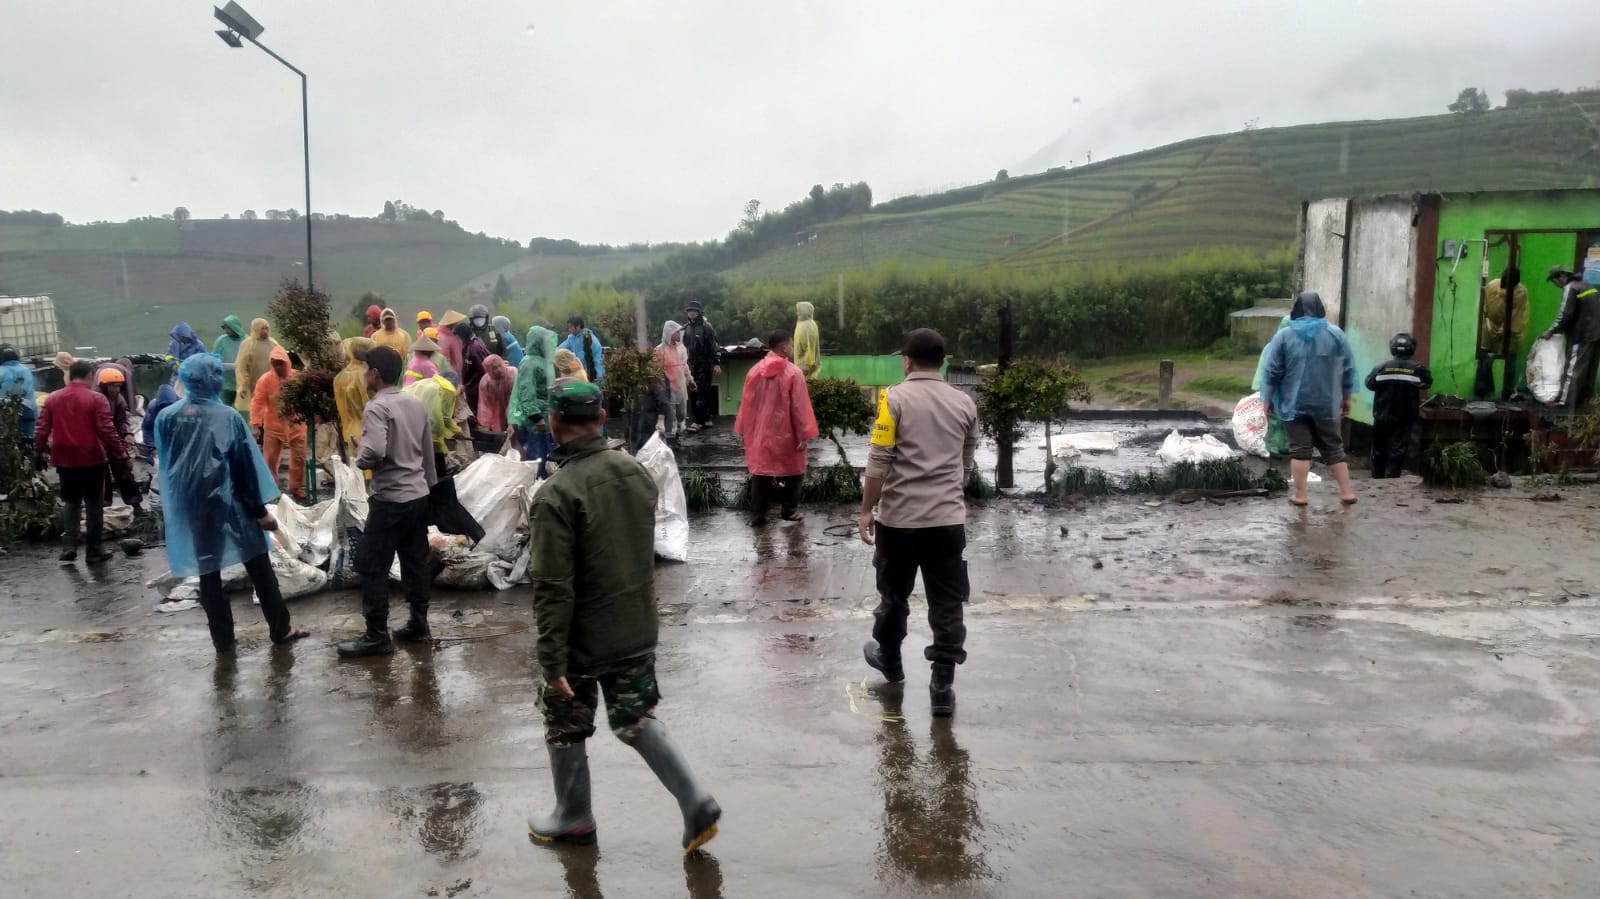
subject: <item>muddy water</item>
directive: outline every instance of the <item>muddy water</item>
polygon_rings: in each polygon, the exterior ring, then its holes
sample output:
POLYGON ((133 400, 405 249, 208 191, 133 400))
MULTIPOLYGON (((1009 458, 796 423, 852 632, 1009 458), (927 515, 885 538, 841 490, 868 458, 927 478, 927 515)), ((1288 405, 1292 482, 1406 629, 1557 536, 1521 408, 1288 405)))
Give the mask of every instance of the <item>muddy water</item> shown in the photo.
MULTIPOLYGON (((1362 485, 1361 504, 1345 511, 1328 490, 1303 514, 1276 500, 1150 507, 1121 501, 1064 510, 1006 501, 976 512, 970 525, 974 594, 956 718, 940 723, 928 716, 924 669, 911 664, 904 687, 886 688, 859 663, 873 599, 868 550, 831 529, 849 510, 812 510, 808 523, 751 531, 729 512, 697 519, 691 564, 660 567, 662 718, 727 811, 722 834, 701 858, 680 858, 676 807, 633 752, 602 732, 591 744, 599 848, 558 851, 527 844, 521 820, 550 797, 533 688, 527 592, 439 595, 433 610, 438 643, 359 663, 338 662, 329 643, 360 627, 356 596, 328 593, 291 604, 313 640, 274 649, 247 598, 236 599, 242 651, 226 662, 211 654, 200 611, 159 616, 142 582, 160 563, 159 552, 91 574, 30 550, 0 558, 0 867, 10 895, 253 896, 1209 896, 1592 896, 1600 877, 1600 781, 1593 733, 1600 702, 1596 545, 1600 490, 1569 490, 1563 503, 1535 503, 1513 490, 1450 505, 1404 481, 1362 485)), ((908 662, 927 633, 914 625, 908 662)))

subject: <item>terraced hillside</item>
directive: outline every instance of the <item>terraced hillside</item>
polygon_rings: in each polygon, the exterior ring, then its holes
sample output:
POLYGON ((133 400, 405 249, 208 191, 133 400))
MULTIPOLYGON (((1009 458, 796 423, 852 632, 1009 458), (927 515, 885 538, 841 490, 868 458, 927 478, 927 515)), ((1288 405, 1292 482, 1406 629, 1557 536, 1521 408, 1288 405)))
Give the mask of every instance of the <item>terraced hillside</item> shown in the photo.
POLYGON ((915 212, 890 212, 905 201, 890 201, 877 211, 819 227, 814 240, 764 254, 730 271, 736 277, 797 283, 820 281, 848 268, 870 268, 892 260, 962 266, 987 264, 1032 271, 1088 263, 1137 263, 1166 255, 1223 246, 1267 252, 1291 246, 1299 202, 1305 199, 1338 195, 1598 186, 1600 177, 1600 92, 1586 92, 1548 104, 1496 110, 1484 114, 1325 124, 1253 131, 1197 139, 1073 169, 950 191, 948 204, 926 197, 915 212))

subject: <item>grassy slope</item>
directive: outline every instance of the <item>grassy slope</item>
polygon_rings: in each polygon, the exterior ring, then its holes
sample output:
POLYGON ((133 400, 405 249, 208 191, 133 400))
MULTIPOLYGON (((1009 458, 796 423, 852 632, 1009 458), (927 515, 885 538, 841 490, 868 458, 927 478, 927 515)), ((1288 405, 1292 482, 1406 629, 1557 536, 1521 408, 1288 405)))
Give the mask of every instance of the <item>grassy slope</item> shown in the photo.
POLYGON ((1299 202, 1311 198, 1381 193, 1596 186, 1600 155, 1595 149, 1600 118, 1600 93, 1557 105, 1494 111, 1481 115, 1324 124, 1246 132, 1193 140, 1056 174, 1015 186, 998 181, 985 195, 916 213, 870 213, 822 226, 813 242, 772 251, 732 270, 735 277, 796 283, 824 280, 847 268, 871 267, 893 259, 911 263, 994 264, 1021 270, 1046 270, 1079 263, 1131 263, 1210 247, 1235 246, 1263 252, 1291 247, 1299 202))

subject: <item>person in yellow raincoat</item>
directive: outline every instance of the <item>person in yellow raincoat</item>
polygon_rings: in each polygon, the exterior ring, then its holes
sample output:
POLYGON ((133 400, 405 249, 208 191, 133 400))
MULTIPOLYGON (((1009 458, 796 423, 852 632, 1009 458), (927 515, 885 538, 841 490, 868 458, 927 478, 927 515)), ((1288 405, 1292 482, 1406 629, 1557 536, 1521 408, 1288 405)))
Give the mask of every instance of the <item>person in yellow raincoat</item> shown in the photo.
POLYGON ((280 345, 272 338, 270 325, 265 318, 255 318, 251 323, 248 335, 240 343, 235 359, 235 380, 236 390, 234 408, 248 417, 251 410, 254 387, 258 379, 269 370, 272 350, 280 345))
POLYGON ((343 350, 347 365, 334 377, 333 388, 342 431, 346 460, 354 460, 363 434, 362 417, 369 398, 365 385, 366 355, 375 345, 370 338, 354 337, 343 340, 343 350))
MULTIPOLYGON (((460 428, 455 419, 455 414, 458 390, 444 377, 436 374, 403 388, 403 392, 415 396, 423 402, 428 411, 436 456, 444 457, 449 451, 449 441, 460 435, 460 428)), ((444 471, 442 463, 437 470, 442 478, 444 471)))
POLYGON ((391 308, 384 308, 380 314, 380 327, 371 334, 375 345, 392 347, 403 360, 409 357, 411 339, 409 334, 398 326, 396 311, 391 308))
POLYGON ((808 302, 797 302, 796 307, 797 320, 793 336, 793 346, 794 364, 800 368, 806 378, 814 378, 820 369, 820 335, 818 326, 814 319, 815 312, 814 305, 808 302))
POLYGON ((553 362, 557 379, 568 378, 588 382, 588 377, 586 371, 576 355, 569 350, 559 348, 554 351, 553 362))

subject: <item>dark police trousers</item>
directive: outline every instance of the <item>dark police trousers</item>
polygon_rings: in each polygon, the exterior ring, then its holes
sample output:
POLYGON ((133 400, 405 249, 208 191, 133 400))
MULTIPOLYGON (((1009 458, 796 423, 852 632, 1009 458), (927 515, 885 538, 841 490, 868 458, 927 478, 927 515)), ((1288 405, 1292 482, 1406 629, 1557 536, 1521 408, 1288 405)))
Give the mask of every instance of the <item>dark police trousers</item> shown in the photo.
POLYGON ((1375 418, 1372 434, 1372 453, 1371 476, 1375 478, 1393 478, 1401 476, 1408 452, 1414 425, 1413 421, 1387 421, 1375 418))
POLYGON ((429 497, 424 497, 408 502, 398 503, 375 499, 370 500, 367 520, 355 553, 362 593, 362 611, 370 634, 387 634, 389 611, 389 569, 397 553, 400 561, 402 587, 414 613, 425 614, 430 597, 431 572, 428 557, 429 497))
MULTIPOLYGON (((249 576, 263 615, 269 626, 269 636, 274 643, 281 642, 291 631, 290 615, 271 564, 269 553, 264 553, 244 562, 244 567, 249 576)), ((226 651, 236 643, 234 621, 231 604, 224 590, 221 571, 213 571, 199 576, 199 600, 206 614, 210 634, 215 648, 220 651, 226 651)))
POLYGON ((874 527, 876 584, 881 599, 874 613, 873 636, 885 651, 895 655, 906 636, 909 611, 908 601, 920 569, 927 601, 929 622, 934 642, 924 650, 924 658, 935 663, 960 664, 966 660, 963 604, 968 600, 970 588, 963 554, 966 542, 964 525, 918 528, 895 528, 879 524, 874 527))

